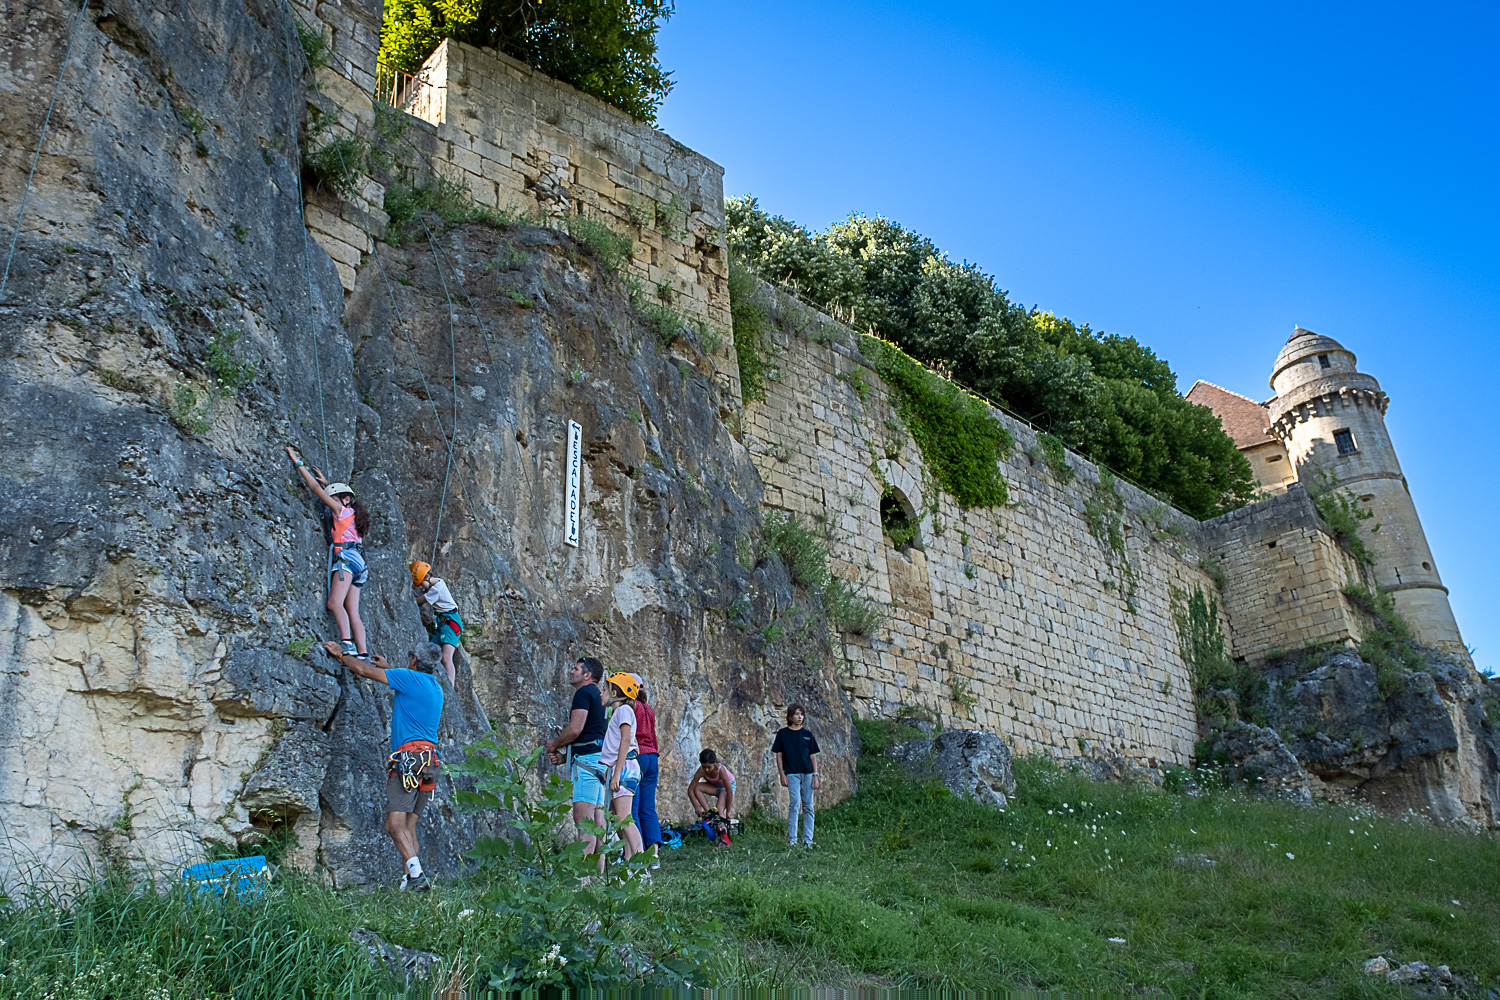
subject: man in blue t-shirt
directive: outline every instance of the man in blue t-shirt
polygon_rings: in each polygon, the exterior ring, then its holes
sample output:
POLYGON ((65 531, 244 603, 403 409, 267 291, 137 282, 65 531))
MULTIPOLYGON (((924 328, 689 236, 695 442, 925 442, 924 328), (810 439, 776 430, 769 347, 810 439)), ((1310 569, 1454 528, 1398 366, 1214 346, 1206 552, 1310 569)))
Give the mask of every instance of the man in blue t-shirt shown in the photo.
POLYGON ((432 643, 421 643, 410 653, 407 668, 392 668, 383 656, 373 655, 369 661, 341 652, 339 642, 326 642, 323 648, 355 674, 390 686, 394 696, 391 729, 391 751, 388 758, 386 788, 388 802, 385 827, 402 858, 405 869, 399 888, 418 890, 431 888, 418 859, 417 821, 435 789, 439 761, 436 740, 444 699, 443 690, 437 676, 443 670, 442 647, 432 643))
MULTIPOLYGON (((568 723, 558 735, 544 744, 553 764, 569 763, 569 778, 573 783, 573 816, 576 827, 587 821, 604 826, 604 807, 608 799, 600 756, 607 723, 601 692, 598 685, 604 674, 603 664, 594 657, 582 657, 569 668, 566 678, 575 689, 568 723)), ((585 854, 594 853, 598 844, 595 837, 580 828, 579 833, 586 847, 585 854)))

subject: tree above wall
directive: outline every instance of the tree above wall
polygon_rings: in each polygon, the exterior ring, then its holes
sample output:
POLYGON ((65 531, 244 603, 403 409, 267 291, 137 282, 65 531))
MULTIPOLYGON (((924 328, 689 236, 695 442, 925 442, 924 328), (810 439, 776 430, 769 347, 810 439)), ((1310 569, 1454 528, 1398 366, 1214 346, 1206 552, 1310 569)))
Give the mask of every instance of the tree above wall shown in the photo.
POLYGON ((856 214, 818 234, 761 208, 753 197, 726 200, 729 250, 767 280, 794 286, 804 298, 888 342, 1031 421, 1069 446, 1167 498, 1199 519, 1242 506, 1253 497, 1254 480, 1248 463, 1208 408, 1192 404, 1178 393, 1171 366, 1133 338, 1101 334, 1050 313, 1017 305, 978 266, 955 263, 929 240, 887 219, 856 214))
POLYGON ((629 113, 637 119, 650 122, 674 83, 657 59, 656 31, 674 11, 674 0, 386 0, 380 62, 395 69, 414 73, 445 37, 481 47, 494 48, 629 113))

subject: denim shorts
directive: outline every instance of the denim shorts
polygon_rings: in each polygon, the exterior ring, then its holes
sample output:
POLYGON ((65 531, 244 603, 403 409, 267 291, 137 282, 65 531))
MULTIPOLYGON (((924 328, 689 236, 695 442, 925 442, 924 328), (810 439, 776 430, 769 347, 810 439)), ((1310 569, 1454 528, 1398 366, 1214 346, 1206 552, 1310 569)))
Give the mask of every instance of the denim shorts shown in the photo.
POLYGON ((582 802, 603 807, 609 799, 604 782, 608 778, 599 762, 600 753, 596 751, 590 754, 574 756, 570 770, 570 777, 573 783, 572 802, 577 803, 582 802))
POLYGON ((361 551, 356 548, 344 548, 337 551, 331 566, 331 572, 341 573, 346 570, 352 575, 354 587, 363 587, 368 578, 368 568, 361 551))
POLYGON ((638 759, 628 759, 621 770, 621 785, 620 790, 612 794, 612 799, 627 796, 633 796, 638 793, 641 776, 641 771, 638 759))

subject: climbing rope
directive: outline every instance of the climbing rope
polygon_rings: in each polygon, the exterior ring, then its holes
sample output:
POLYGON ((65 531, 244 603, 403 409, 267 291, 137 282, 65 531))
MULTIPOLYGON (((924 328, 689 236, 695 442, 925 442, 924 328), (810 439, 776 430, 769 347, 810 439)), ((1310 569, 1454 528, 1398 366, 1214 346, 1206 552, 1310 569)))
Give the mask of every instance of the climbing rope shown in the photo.
MULTIPOLYGON (((556 568, 552 548, 547 535, 546 525, 531 477, 528 460, 517 441, 518 459, 546 556, 550 565, 556 568)), ((442 253, 457 281, 461 295, 472 311, 474 320, 489 353, 492 367, 498 366, 498 358, 493 344, 472 296, 468 292, 461 273, 454 265, 445 248, 442 253)), ((575 643, 578 637, 578 630, 573 621, 571 606, 562 590, 556 573, 550 574, 555 591, 562 606, 575 643)), ((430 246, 437 247, 432 235, 423 220, 430 246)))
MULTIPOLYGON (((324 469, 333 472, 327 432, 318 339, 322 324, 317 312, 317 298, 314 292, 309 245, 310 238, 305 219, 305 200, 301 176, 300 147, 298 161, 292 164, 302 236, 302 254, 309 316, 313 321, 311 336, 319 411, 320 435, 324 457, 324 469)), ((287 44, 286 62, 293 101, 296 100, 298 78, 292 64, 293 44, 300 50, 300 42, 291 37, 294 23, 290 18, 295 16, 288 6, 289 17, 284 34, 287 44)), ((295 137, 299 134, 300 117, 294 103, 290 117, 288 135, 295 137)))
POLYGON ((436 249, 428 230, 429 245, 443 290, 448 303, 448 327, 450 342, 450 354, 452 362, 452 426, 454 431, 448 442, 447 457, 443 485, 433 537, 432 554, 429 563, 435 565, 444 510, 447 497, 449 477, 453 466, 454 449, 456 443, 458 419, 458 395, 456 361, 456 344, 453 302, 440 266, 437 266, 436 249))
POLYGON ((84 0, 69 36, 67 47, 54 84, 37 145, 25 184, 12 239, 0 279, 0 302, 3 298, 16 249, 34 175, 50 124, 50 120, 67 66, 70 60, 72 50, 90 0, 84 0))
MULTIPOLYGON (((372 249, 372 253, 398 325, 402 332, 423 388, 423 394, 432 410, 440 432, 452 450, 452 442, 444 425, 416 353, 405 318, 400 309, 376 242, 369 228, 366 213, 360 208, 361 223, 372 249)), ((482 522, 479 518, 466 487, 464 476, 460 473, 458 477, 459 492, 480 535, 481 545, 485 550, 500 581, 506 607, 512 621, 512 625, 536 684, 535 692, 539 695, 544 687, 535 664, 535 660, 508 594, 504 594, 506 574, 485 534, 482 522)), ((335 150, 340 160, 341 169, 348 171, 343 159, 342 151, 335 146, 335 150)), ((454 383, 456 388, 456 357, 455 353, 454 383)))

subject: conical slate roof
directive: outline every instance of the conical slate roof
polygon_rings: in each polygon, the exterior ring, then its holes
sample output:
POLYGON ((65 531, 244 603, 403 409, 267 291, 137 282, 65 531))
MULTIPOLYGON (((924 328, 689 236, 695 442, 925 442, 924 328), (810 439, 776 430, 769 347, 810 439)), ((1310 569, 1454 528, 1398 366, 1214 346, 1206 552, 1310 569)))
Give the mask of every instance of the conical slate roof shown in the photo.
POLYGON ((1309 356, 1339 351, 1349 354, 1352 360, 1355 356, 1334 339, 1320 335, 1297 326, 1288 341, 1276 358, 1271 378, 1273 385, 1276 376, 1289 365, 1309 356))

